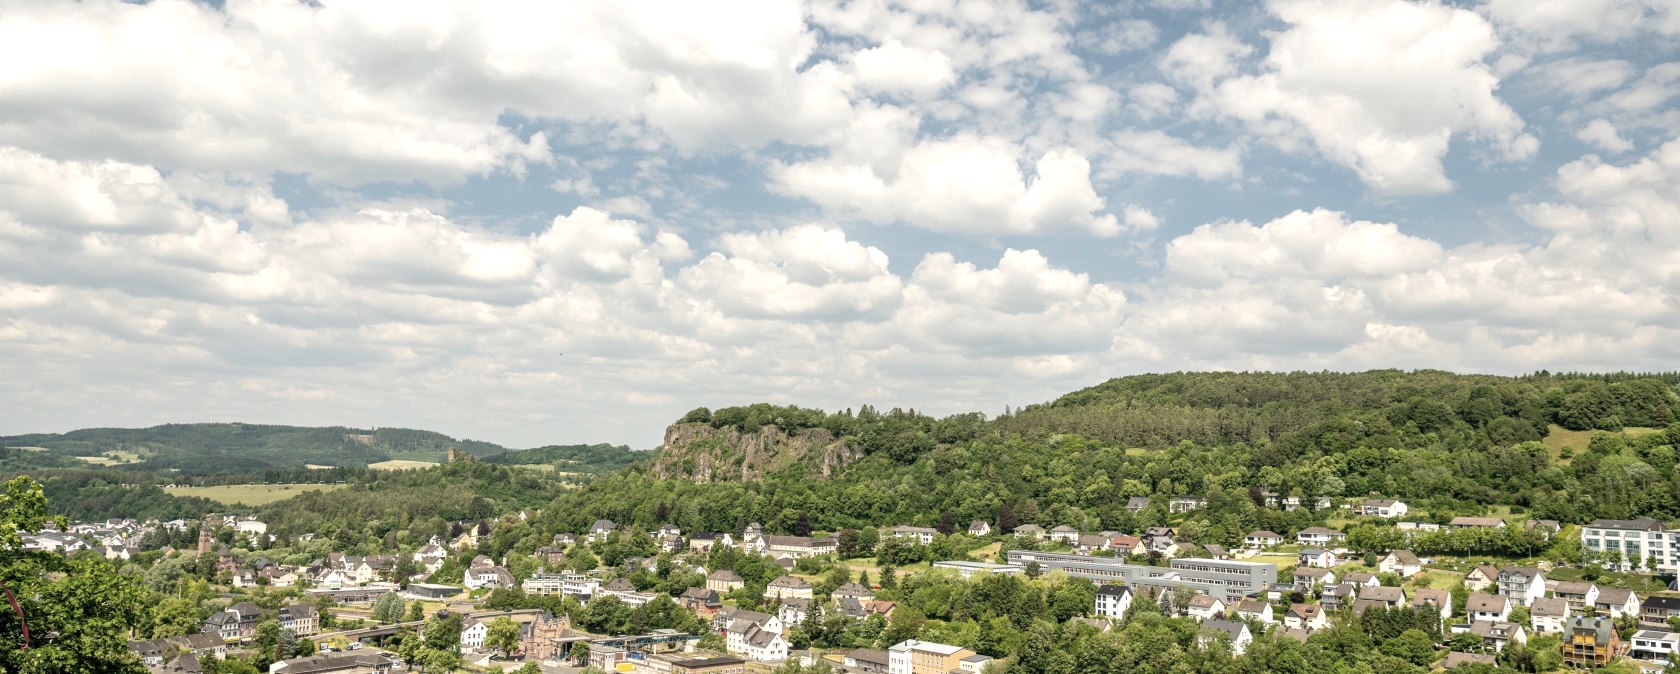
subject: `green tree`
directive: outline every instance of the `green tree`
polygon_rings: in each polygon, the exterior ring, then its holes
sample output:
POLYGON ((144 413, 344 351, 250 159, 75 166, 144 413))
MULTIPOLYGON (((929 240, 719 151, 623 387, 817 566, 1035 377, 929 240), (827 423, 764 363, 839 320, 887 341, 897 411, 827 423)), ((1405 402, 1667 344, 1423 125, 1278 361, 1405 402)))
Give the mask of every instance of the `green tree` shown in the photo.
POLYGON ((430 650, 445 651, 452 653, 458 653, 463 620, 459 614, 440 612, 440 615, 433 618, 424 626, 424 647, 430 650))
POLYGON ((425 619, 424 612, 424 607, 421 601, 415 601, 410 604, 407 611, 406 620, 408 622, 420 621, 425 619))
POLYGON ((20 532, 36 532, 47 519, 47 501, 41 486, 26 475, 9 480, 0 491, 0 581, 16 599, 23 614, 22 622, 11 610, 0 610, 0 670, 22 674, 57 674, 71 672, 142 674, 146 670, 125 643, 128 632, 149 627, 148 598, 140 574, 120 574, 112 564, 95 556, 80 555, 67 559, 51 554, 22 551, 20 532), (25 624, 30 636, 25 642, 25 624))
POLYGON ((1421 630, 1415 629, 1408 629, 1395 638, 1382 642, 1379 649, 1382 653, 1407 660, 1415 665, 1424 666, 1433 661, 1435 654, 1435 643, 1428 635, 1421 630))
POLYGON ((577 642, 572 644, 569 650, 571 659, 577 664, 584 665, 588 663, 590 651, 589 645, 585 642, 577 642))
POLYGON ((198 609, 196 603, 183 598, 169 597, 157 603, 153 612, 151 637, 155 639, 193 634, 199 631, 203 618, 198 609))
POLYGON ((521 630, 519 624, 515 622, 506 616, 501 616, 492 621, 488 628, 484 643, 485 647, 497 650, 505 657, 516 651, 520 645, 521 630))
POLYGON ((390 624, 401 622, 405 613, 403 599, 394 592, 388 592, 376 598, 372 604, 371 613, 376 620, 383 624, 390 624))

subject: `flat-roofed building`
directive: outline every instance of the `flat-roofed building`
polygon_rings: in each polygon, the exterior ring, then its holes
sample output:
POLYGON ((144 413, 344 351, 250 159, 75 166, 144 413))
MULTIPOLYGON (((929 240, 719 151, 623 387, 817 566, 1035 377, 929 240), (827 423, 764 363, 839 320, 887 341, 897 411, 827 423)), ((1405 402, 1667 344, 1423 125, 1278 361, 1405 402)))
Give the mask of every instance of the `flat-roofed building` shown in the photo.
POLYGON ((1277 568, 1273 564, 1237 561, 1190 558, 1172 559, 1167 567, 1162 567, 1127 564, 1120 559, 1038 551, 1010 550, 1007 556, 1009 564, 1023 566, 1036 561, 1045 571, 1056 571, 1105 583, 1121 582, 1134 588, 1145 587, 1170 589, 1183 587, 1216 597, 1228 604, 1252 595, 1261 597, 1277 579, 1277 568))

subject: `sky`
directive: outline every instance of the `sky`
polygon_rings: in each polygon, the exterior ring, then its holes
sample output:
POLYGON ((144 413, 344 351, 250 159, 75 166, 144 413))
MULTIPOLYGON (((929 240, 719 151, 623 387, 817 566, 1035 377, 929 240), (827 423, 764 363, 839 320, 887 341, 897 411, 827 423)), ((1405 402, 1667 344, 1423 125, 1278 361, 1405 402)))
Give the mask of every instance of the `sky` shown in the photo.
POLYGON ((1445 369, 1464 372, 1673 369, 1680 356, 1680 11, 1676 0, 1493 0, 1447 4, 1401 0, 1034 2, 991 0, 441 2, 0 0, 0 434, 203 421, 422 428, 519 447, 586 441, 656 447, 666 425, 690 409, 765 401, 829 409, 911 407, 931 414, 1004 411, 1127 374, 1185 370, 1445 369))

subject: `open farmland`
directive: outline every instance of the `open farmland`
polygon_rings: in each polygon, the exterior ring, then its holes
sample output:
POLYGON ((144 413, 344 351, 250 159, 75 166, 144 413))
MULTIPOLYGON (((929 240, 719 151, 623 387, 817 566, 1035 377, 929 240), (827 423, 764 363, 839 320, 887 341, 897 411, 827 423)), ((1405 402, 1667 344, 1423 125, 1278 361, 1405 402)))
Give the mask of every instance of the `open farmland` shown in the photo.
POLYGON ((198 487, 187 486, 165 487, 168 493, 179 496, 196 496, 231 505, 238 503, 254 506, 263 505, 288 498, 309 491, 330 491, 343 488, 343 484, 244 484, 242 485, 225 485, 198 487))

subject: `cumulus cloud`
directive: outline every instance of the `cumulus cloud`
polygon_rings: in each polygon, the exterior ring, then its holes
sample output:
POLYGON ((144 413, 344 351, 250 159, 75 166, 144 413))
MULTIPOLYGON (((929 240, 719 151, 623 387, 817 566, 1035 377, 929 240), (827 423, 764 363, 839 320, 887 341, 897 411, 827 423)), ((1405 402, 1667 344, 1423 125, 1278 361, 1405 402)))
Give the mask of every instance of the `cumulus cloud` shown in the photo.
POLYGON ((1633 149, 1633 144, 1619 134, 1613 124, 1603 119, 1594 119, 1575 133, 1577 139, 1609 152, 1625 152, 1633 149))
POLYGON ((1517 114, 1494 94, 1499 80, 1483 60, 1500 45, 1491 24, 1474 12, 1441 5, 1416 4, 1399 0, 1273 0, 1267 8, 1288 27, 1271 35, 1270 46, 1258 73, 1234 74, 1233 56, 1243 53, 1221 29, 1180 39, 1161 65, 1168 74, 1200 90, 1199 113, 1235 118, 1287 150, 1308 145, 1332 161, 1355 170, 1365 184, 1384 194, 1411 194, 1447 191, 1452 185, 1441 165, 1453 136, 1463 135, 1492 147, 1497 157, 1520 160, 1533 156, 1539 145, 1517 114))
POLYGON ((1071 227, 1110 237, 1120 232, 1115 216, 1098 212, 1107 204, 1091 184, 1089 160, 1069 149, 1051 150, 1036 158, 1030 175, 1024 171, 1016 148, 998 138, 961 136, 949 139, 919 143, 894 156, 881 157, 876 165, 821 160, 778 166, 772 171, 779 190, 807 199, 830 210, 855 215, 877 222, 904 222, 936 231, 979 234, 1017 234, 1071 227))
POLYGON ((1488 0, 1480 9, 1500 24, 1519 34, 1535 48, 1547 51, 1559 51, 1573 47, 1578 42, 1608 42, 1627 39, 1646 31, 1661 36, 1680 35, 1680 8, 1665 0, 1488 0))

